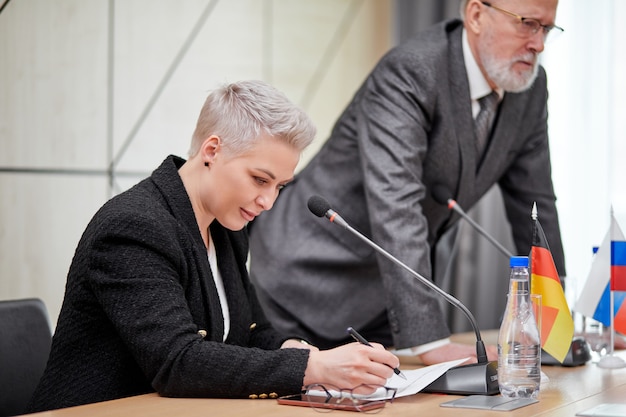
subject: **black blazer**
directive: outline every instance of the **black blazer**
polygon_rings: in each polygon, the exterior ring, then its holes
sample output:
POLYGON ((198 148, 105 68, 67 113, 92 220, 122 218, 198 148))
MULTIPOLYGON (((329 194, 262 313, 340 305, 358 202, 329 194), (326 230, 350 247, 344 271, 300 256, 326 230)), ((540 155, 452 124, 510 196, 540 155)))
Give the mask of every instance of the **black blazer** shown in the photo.
POLYGON ((300 392, 309 351, 296 349, 277 349, 285 338, 272 329, 262 312, 248 278, 246 267, 248 244, 246 231, 231 232, 214 221, 210 229, 216 248, 218 264, 224 283, 229 305, 231 326, 228 338, 223 344, 223 318, 205 247, 187 194, 177 171, 184 160, 170 155, 149 178, 107 202, 92 219, 79 242, 68 276, 65 295, 53 341, 47 368, 32 400, 31 411, 59 408, 156 391, 165 396, 186 397, 245 397, 249 395, 274 392, 280 395, 300 392), (202 330, 207 331, 204 339, 198 332, 202 330))

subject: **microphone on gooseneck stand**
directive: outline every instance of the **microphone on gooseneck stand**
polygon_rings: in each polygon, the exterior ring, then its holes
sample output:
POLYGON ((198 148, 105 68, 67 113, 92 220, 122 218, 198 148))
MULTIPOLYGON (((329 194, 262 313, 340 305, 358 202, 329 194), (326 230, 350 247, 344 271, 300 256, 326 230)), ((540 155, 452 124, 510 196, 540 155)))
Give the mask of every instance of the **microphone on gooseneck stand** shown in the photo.
POLYGON ((309 210, 318 217, 326 217, 332 222, 342 226, 382 255, 411 274, 416 279, 437 293, 454 306, 462 311, 468 317, 476 336, 477 363, 458 366, 450 369, 422 391, 426 392, 465 395, 490 395, 499 393, 497 377, 497 362, 488 362, 485 346, 482 340, 478 326, 472 313, 456 298, 442 290, 433 283, 412 269, 352 227, 336 212, 332 209, 329 203, 323 198, 319 196, 312 196, 307 203, 309 210))
POLYGON ((449 209, 453 210, 470 223, 472 227, 486 238, 509 259, 514 255, 490 235, 470 217, 465 212, 455 200, 451 198, 452 194, 446 186, 439 184, 433 186, 431 193, 435 201, 443 205, 447 205, 449 209))

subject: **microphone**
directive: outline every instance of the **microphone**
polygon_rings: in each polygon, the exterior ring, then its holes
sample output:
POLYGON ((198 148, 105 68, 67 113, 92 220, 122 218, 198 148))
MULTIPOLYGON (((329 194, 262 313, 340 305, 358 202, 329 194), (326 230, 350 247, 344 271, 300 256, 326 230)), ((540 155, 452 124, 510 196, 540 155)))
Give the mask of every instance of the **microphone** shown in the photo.
POLYGON ((431 194, 436 202, 449 206, 447 208, 455 211, 468 222, 469 222, 472 227, 486 238, 509 259, 514 255, 498 242, 470 217, 465 212, 451 196, 452 194, 448 188, 440 183, 433 186, 431 194))
POLYGON ((460 395, 490 395, 499 393, 497 374, 497 362, 488 362, 485 346, 475 319, 471 312, 456 298, 442 290, 431 281, 422 276, 368 238, 349 225, 338 213, 333 210, 328 202, 320 196, 311 196, 307 203, 309 210, 318 217, 326 217, 332 222, 342 226, 376 251, 411 274, 416 279, 437 293, 454 306, 459 309, 467 316, 476 335, 476 341, 477 363, 458 366, 450 369, 424 389, 423 392, 440 393, 460 395))
MULTIPOLYGON (((574 336, 568 352, 563 362, 559 362, 552 356, 544 350, 541 351, 541 361, 542 365, 547 365, 569 367, 584 365, 590 360, 590 349, 588 344, 583 337, 578 336, 574 336)), ((436 202, 446 205, 461 215, 476 230, 489 240, 493 245, 509 258, 513 255, 475 222, 472 218, 467 215, 454 199, 450 198, 452 194, 448 188, 441 184, 435 184, 432 189, 431 193, 436 202)))

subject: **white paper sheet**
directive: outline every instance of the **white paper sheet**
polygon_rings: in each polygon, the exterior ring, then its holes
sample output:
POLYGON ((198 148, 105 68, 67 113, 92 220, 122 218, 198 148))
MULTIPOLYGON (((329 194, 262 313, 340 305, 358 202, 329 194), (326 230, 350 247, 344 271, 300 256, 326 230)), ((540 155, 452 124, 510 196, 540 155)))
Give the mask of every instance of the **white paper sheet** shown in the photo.
MULTIPOLYGON (((406 377, 407 381, 394 374, 387 382, 386 386, 397 388, 396 398, 412 395, 421 391, 451 368, 459 365, 470 358, 464 358, 458 360, 450 361, 432 365, 418 369, 408 370, 401 370, 406 377)), ((376 397, 377 392, 371 395, 373 399, 381 398, 383 397, 376 397)))
MULTIPOLYGON (((412 395, 418 393, 442 375, 449 369, 459 365, 470 358, 464 358, 462 359, 445 362, 411 370, 402 370, 402 373, 406 376, 406 380, 395 374, 387 380, 386 387, 397 388, 396 398, 412 395)), ((389 399, 392 397, 382 388, 369 395, 359 395, 358 398, 376 400, 389 399)), ((323 391, 319 392, 311 391, 309 395, 326 395, 323 391)))

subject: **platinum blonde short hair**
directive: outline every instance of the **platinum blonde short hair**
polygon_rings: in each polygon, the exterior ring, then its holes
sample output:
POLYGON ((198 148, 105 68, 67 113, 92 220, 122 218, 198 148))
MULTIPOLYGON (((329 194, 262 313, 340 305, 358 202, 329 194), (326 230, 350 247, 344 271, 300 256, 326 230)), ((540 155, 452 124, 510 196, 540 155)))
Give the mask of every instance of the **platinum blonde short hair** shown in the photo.
POLYGON ((307 146, 312 142, 316 133, 316 128, 306 113, 294 104, 282 93, 272 86, 262 81, 248 80, 225 85, 211 92, 207 98, 201 110, 188 154, 190 158, 197 154, 203 141, 211 135, 220 137, 225 150, 234 155, 242 154, 254 146, 260 135, 267 134, 285 141, 301 152, 307 146))

